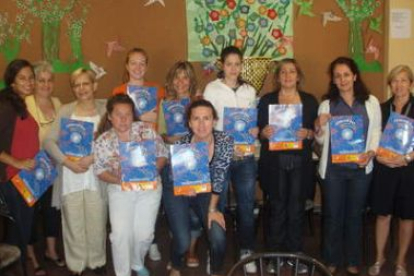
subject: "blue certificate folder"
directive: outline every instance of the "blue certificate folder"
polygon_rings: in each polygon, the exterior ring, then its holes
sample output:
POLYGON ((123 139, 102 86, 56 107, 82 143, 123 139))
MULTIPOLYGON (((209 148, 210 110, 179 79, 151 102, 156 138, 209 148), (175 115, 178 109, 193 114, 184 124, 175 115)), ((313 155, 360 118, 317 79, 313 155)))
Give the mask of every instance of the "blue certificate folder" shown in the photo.
POLYGON ((94 123, 64 118, 62 118, 60 124, 60 128, 59 147, 62 152, 70 158, 77 159, 86 156, 90 155, 92 151, 92 144, 94 136, 94 123))
POLYGON ((164 101, 162 106, 164 114, 168 136, 180 135, 180 136, 184 135, 188 132, 188 128, 186 126, 185 111, 190 102, 190 98, 182 98, 184 99, 176 100, 164 101))
POLYGON ((208 144, 203 142, 189 144, 173 145, 170 148, 172 173, 174 185, 174 195, 186 195, 196 193, 202 193, 211 191, 208 151, 208 144))
POLYGON ((365 153, 365 142, 363 120, 362 116, 358 115, 354 115, 350 116, 335 116, 331 118, 330 123, 331 141, 331 145, 332 163, 344 163, 357 162, 360 158, 360 154, 365 153))
POLYGON ((234 108, 224 107, 224 130, 231 135, 234 139, 235 144, 241 151, 246 152, 254 152, 254 148, 255 138, 252 134, 250 134, 249 130, 257 126, 257 109, 253 108, 234 108))
POLYGON ((393 157, 397 155, 397 154, 404 155, 408 153, 412 150, 412 142, 414 134, 414 120, 406 116, 398 114, 399 113, 392 112, 388 120, 385 128, 382 134, 379 147, 377 153, 380 156, 389 157, 393 157))
POLYGON ((303 109, 302 104, 290 104, 286 105, 282 104, 278 104, 274 105, 269 105, 269 125, 273 126, 274 130, 274 134, 270 137, 269 144, 269 150, 273 151, 284 150, 295 150, 302 149, 302 141, 298 140, 297 136, 297 132, 302 128, 302 123, 303 109))
POLYGON ((128 93, 128 94, 134 102, 135 106, 135 111, 138 116, 150 111, 155 108, 156 108, 157 102, 157 88, 155 87, 137 86, 132 85, 128 85, 127 89, 128 93))
POLYGON ((14 176, 11 180, 14 185, 29 206, 33 206, 35 203, 46 191, 53 183, 57 175, 57 171, 54 165, 49 157, 46 152, 42 150, 35 157, 36 165, 34 169, 29 171, 25 170, 20 170, 18 174, 14 176))
POLYGON ((157 177, 156 160, 156 146, 154 140, 148 140, 140 142, 119 142, 119 149, 121 169, 121 182, 122 190, 128 191, 135 190, 151 190, 156 188, 157 177))

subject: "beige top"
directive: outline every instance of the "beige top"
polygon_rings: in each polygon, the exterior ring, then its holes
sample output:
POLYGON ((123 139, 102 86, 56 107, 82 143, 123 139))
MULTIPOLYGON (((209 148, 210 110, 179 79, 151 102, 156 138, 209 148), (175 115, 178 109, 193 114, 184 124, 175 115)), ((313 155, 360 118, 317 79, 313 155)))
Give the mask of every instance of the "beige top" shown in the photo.
MULTIPOLYGON (((42 143, 54 120, 47 119, 40 108, 37 106, 34 95, 30 95, 30 96, 25 97, 25 100, 27 108, 30 113, 37 123, 39 127, 39 139, 42 149, 42 143)), ((55 97, 51 97, 51 100, 55 110, 57 116, 57 113, 61 105, 61 103, 59 99, 55 97)))

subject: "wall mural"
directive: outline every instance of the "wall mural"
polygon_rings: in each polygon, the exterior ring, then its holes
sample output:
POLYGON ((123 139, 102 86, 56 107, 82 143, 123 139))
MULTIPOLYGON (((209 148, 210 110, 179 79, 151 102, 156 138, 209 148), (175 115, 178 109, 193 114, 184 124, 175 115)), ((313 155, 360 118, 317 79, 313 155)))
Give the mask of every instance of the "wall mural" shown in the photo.
POLYGON ((192 61, 211 61, 216 59, 224 47, 231 45, 238 47, 242 50, 247 57, 265 57, 273 59, 279 59, 293 56, 293 48, 290 42, 293 35, 293 24, 292 19, 293 5, 291 0, 247 0, 243 1, 229 0, 187 0, 187 25, 188 47, 188 59, 192 61))
MULTIPOLYGON (((335 0, 349 20, 349 33, 348 48, 349 54, 355 61, 358 65, 361 71, 378 72, 382 72, 382 64, 377 60, 367 61, 365 57, 366 50, 368 45, 365 45, 363 23, 367 20, 371 20, 368 23, 369 28, 375 31, 382 30, 380 28, 382 16, 374 17, 375 13, 382 3, 382 0, 366 0, 362 1, 356 0, 335 0)), ((365 30, 365 37, 367 32, 365 30)))

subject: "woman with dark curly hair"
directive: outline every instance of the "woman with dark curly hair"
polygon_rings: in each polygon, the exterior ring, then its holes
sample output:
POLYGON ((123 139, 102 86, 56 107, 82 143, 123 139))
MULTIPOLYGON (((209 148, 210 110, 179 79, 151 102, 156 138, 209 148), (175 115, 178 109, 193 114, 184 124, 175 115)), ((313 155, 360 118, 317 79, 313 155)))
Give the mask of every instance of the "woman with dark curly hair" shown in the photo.
POLYGON ((342 250, 344 249, 345 255, 344 260, 348 274, 355 275, 360 274, 359 266, 361 262, 361 244, 362 216, 365 207, 372 174, 374 156, 379 143, 381 132, 381 112, 378 100, 370 94, 362 79, 356 63, 348 57, 339 57, 330 64, 329 71, 330 80, 328 92, 319 108, 319 116, 315 124, 316 140, 322 147, 322 152, 319 167, 319 173, 323 181, 322 185, 323 199, 323 229, 324 233, 323 240, 323 256, 332 273, 336 272, 338 267, 342 262, 342 250), (363 132, 365 139, 365 152, 360 155, 358 161, 351 163, 333 163, 332 158, 330 138, 331 132, 329 121, 332 116, 357 115, 362 116, 363 126, 363 132))

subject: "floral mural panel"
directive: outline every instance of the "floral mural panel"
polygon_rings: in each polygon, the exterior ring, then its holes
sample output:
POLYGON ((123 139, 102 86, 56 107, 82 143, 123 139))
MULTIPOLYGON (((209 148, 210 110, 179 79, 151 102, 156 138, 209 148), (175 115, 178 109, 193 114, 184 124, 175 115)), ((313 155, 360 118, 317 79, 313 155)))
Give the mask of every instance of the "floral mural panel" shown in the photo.
POLYGON ((293 0, 187 0, 188 55, 188 59, 192 61, 209 61, 214 60, 219 56, 222 49, 232 45, 240 48, 246 57, 264 57, 276 60, 293 56, 293 0))

